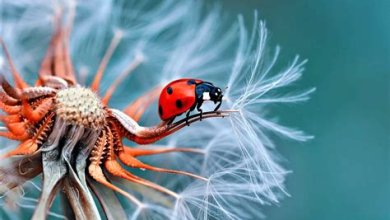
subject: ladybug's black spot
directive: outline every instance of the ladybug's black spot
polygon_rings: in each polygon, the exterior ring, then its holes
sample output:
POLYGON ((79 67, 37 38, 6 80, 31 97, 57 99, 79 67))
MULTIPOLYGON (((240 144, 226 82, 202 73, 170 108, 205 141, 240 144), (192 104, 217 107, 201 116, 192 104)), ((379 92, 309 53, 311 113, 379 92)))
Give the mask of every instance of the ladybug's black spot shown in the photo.
POLYGON ((163 110, 161 104, 158 109, 160 116, 163 115, 163 110))
POLYGON ((170 96, 173 92, 173 89, 171 87, 167 87, 167 92, 170 96))
POLYGON ((191 79, 187 81, 187 84, 190 85, 196 84, 196 81, 192 79, 191 79))
POLYGON ((183 106, 183 104, 181 100, 176 100, 176 107, 178 108, 182 108, 183 106))

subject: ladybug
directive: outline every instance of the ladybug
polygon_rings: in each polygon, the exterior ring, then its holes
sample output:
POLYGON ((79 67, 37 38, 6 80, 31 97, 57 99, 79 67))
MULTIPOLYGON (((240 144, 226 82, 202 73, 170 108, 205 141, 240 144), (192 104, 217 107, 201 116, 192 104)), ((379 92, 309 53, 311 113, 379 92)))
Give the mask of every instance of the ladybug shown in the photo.
POLYGON ((200 119, 202 119, 202 111, 201 107, 204 101, 212 101, 217 105, 214 110, 214 112, 218 110, 222 103, 222 90, 218 87, 214 86, 212 83, 203 81, 198 79, 179 79, 169 83, 169 84, 165 86, 161 92, 159 99, 159 103, 158 110, 160 118, 164 121, 168 121, 173 122, 174 118, 182 113, 187 112, 186 115, 187 125, 191 110, 192 111, 196 108, 200 113, 200 119))

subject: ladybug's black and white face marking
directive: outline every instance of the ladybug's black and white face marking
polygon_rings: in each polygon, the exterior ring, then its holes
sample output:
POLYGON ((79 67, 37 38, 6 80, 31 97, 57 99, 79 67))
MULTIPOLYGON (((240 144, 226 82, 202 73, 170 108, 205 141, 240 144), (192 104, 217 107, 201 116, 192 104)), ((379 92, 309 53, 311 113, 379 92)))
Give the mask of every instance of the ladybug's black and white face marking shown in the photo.
POLYGON ((210 93, 210 99, 213 101, 221 101, 223 96, 222 94, 222 90, 220 88, 216 87, 214 87, 212 91, 210 93))
POLYGON ((222 97, 222 90, 219 88, 216 87, 209 92, 203 92, 203 101, 212 101, 216 102, 221 101, 222 97))
POLYGON ((207 82, 200 83, 202 84, 197 85, 195 91, 196 91, 196 95, 198 100, 207 101, 213 101, 214 103, 221 102, 222 100, 223 95, 222 94, 222 90, 218 87, 217 87, 212 84, 207 82))

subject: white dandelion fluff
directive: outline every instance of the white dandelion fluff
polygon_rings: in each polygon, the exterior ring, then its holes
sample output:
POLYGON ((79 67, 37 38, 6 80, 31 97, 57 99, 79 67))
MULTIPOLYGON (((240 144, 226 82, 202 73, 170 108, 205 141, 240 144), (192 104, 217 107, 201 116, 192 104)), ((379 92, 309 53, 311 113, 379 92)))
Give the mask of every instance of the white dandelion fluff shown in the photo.
MULTIPOLYGON (((28 79, 33 79, 50 40, 56 13, 61 10, 68 22, 74 22, 70 39, 71 55, 80 81, 89 84, 103 57, 107 57, 106 73, 103 77, 102 88, 107 90, 113 81, 120 79, 110 105, 119 109, 151 89, 178 78, 200 78, 224 88, 224 102, 221 108, 237 110, 227 118, 206 120, 188 127, 160 141, 158 146, 183 148, 190 147, 199 149, 198 154, 173 153, 158 155, 145 159, 148 163, 172 169, 179 169, 205 176, 208 181, 200 181, 187 177, 133 170, 138 174, 177 193, 176 199, 145 188, 113 178, 119 185, 134 195, 142 203, 135 205, 125 200, 110 204, 114 211, 124 208, 127 219, 256 219, 264 217, 260 207, 277 203, 287 192, 284 185, 287 170, 279 163, 280 159, 276 152, 275 142, 270 138, 278 136, 304 142, 312 137, 300 131, 283 126, 268 118, 269 106, 278 103, 293 103, 306 101, 314 89, 290 93, 288 87, 300 79, 306 62, 296 57, 282 69, 277 64, 280 48, 270 49, 268 45, 268 34, 265 23, 258 20, 256 12, 252 28, 247 28, 241 15, 233 25, 220 19, 224 14, 219 7, 206 8, 198 1, 108 1, 104 0, 82 1, 14 1, 2 0, 1 35, 15 58, 15 63, 28 79), (134 60, 138 61, 134 67, 134 60)), ((21 196, 17 203, 22 211, 16 214, 3 208, 0 212, 11 217, 21 216, 24 208, 33 207, 36 202, 33 198, 21 196)), ((148 109, 142 117, 141 124, 146 125, 159 123, 155 102, 148 109)), ((62 219, 62 206, 54 206, 50 214, 62 219)), ((25 184, 25 191, 31 190, 31 186, 39 188, 40 178, 25 184)), ((0 56, 1 71, 7 72, 7 66, 0 56)), ((214 106, 206 104, 205 109, 212 110, 214 106)), ((129 142, 130 147, 136 145, 129 142)))

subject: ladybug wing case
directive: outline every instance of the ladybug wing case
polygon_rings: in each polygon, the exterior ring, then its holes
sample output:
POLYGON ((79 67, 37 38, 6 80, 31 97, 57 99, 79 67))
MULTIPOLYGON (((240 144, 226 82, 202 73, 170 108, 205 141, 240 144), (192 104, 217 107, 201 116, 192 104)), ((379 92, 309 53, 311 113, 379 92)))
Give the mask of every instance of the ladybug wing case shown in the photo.
POLYGON ((173 118, 187 111, 196 104, 195 90, 196 84, 201 83, 201 80, 189 79, 179 79, 168 84, 162 91, 160 95, 159 102, 159 114, 161 119, 165 121, 173 118))

